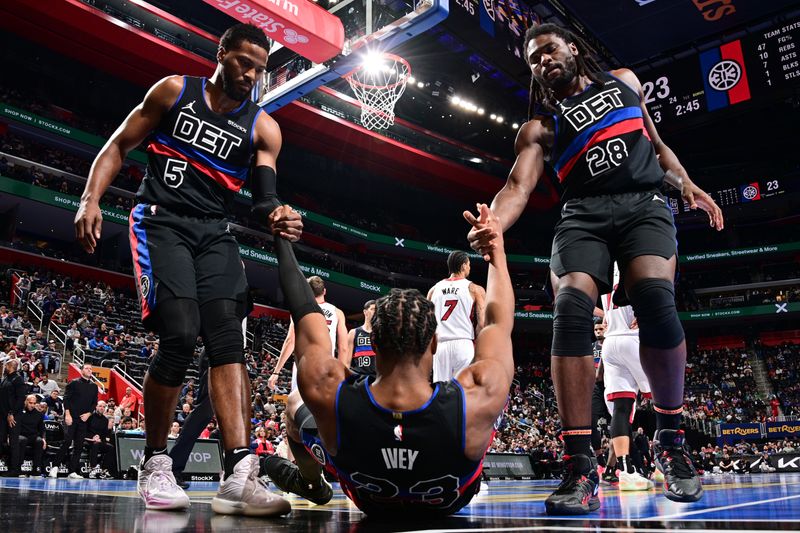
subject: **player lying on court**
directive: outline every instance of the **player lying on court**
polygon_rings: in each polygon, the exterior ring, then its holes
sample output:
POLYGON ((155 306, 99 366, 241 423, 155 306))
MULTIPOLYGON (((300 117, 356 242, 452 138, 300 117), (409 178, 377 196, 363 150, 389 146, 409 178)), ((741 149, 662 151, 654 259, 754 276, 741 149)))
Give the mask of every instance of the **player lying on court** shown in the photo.
POLYGON ((377 356, 377 377, 355 375, 339 361, 330 357, 331 343, 326 323, 293 254, 291 244, 280 237, 276 241, 280 280, 296 327, 296 351, 299 389, 288 396, 287 427, 297 465, 274 456, 265 461, 266 472, 278 487, 322 504, 330 500, 332 492, 322 476, 322 467, 337 476, 346 495, 367 515, 413 517, 450 515, 465 506, 478 491, 484 455, 493 437, 495 422, 505 405, 514 370, 511 339, 514 300, 499 223, 486 205, 481 205, 478 220, 469 212, 463 214, 476 230, 493 238, 495 247, 487 253, 490 261, 486 294, 486 324, 476 339, 475 360, 452 380, 431 384, 429 379, 436 346, 434 305, 416 290, 394 290, 376 301, 376 310, 371 322, 373 346, 377 356))

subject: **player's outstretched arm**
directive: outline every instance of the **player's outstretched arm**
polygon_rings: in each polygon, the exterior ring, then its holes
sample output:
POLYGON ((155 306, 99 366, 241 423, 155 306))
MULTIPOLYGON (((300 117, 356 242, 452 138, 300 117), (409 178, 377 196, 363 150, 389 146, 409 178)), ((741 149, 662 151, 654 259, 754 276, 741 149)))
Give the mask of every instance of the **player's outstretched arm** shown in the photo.
MULTIPOLYGON (((504 186, 497 194, 492 202, 491 209, 494 214, 499 220, 499 227, 501 232, 506 230, 514 224, 524 210, 534 189, 544 169, 544 162, 543 149, 540 143, 543 136, 543 127, 540 120, 531 120, 523 125, 519 130, 515 143, 516 160, 504 186)), ((483 255, 485 260, 489 260, 488 253, 491 249, 493 239, 490 232, 473 227, 468 234, 468 240, 472 248, 483 255)))
MULTIPOLYGON (((322 440, 326 447, 332 454, 336 453, 336 433, 335 400, 338 386, 349 373, 339 360, 331 357, 331 341, 326 321, 300 268, 291 245, 286 239, 278 238, 275 243, 279 267, 280 283, 295 325, 295 355, 298 367, 298 387, 301 397, 316 419, 322 440)), ((286 205, 278 209, 290 209, 286 205)))
POLYGON ((350 367, 355 346, 355 336, 356 328, 349 330, 347 337, 347 346, 346 350, 338 355, 338 359, 341 361, 342 365, 348 368, 350 367))
POLYGON ((183 87, 183 78, 179 76, 170 76, 156 83, 147 93, 142 103, 132 110, 128 116, 112 135, 98 154, 92 165, 79 207, 74 220, 76 237, 80 245, 89 253, 93 252, 101 235, 102 225, 102 216, 99 205, 100 199, 119 172, 128 153, 140 144, 157 125, 175 102, 183 87))
POLYGON ((644 123, 658 158, 659 164, 665 172, 665 181, 679 190, 691 209, 701 208, 708 213, 711 227, 721 231, 724 227, 724 219, 721 210, 710 196, 696 185, 692 181, 676 155, 663 141, 660 137, 646 107, 644 94, 641 82, 635 74, 629 69, 618 69, 612 73, 629 85, 639 94, 644 123))
POLYGON ((295 350, 295 333, 294 322, 290 318, 290 323, 287 332, 287 334, 282 345, 278 360, 268 381, 268 386, 271 390, 275 390, 280 372, 284 367, 288 359, 295 350))
POLYGON ((479 208, 479 218, 475 218, 471 213, 465 211, 464 216, 477 230, 488 229, 497 234, 493 247, 489 253, 489 267, 486 292, 485 326, 477 337, 475 347, 475 357, 472 364, 458 374, 457 378, 465 391, 467 406, 467 440, 465 453, 468 458, 476 460, 483 456, 490 439, 493 424, 506 403, 514 371, 511 337, 514 318, 514 295, 506 260, 500 221, 484 203, 479 208))

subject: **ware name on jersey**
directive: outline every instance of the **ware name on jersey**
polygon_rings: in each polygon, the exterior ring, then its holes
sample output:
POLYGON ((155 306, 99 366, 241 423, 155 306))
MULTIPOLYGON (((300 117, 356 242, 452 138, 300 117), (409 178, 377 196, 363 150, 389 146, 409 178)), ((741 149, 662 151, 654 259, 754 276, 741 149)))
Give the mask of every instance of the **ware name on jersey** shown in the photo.
POLYGON ((460 339, 474 339, 475 335, 474 324, 474 300, 469 290, 471 282, 467 279, 462 278, 458 279, 449 278, 439 281, 433 288, 431 298, 435 306, 435 311, 437 322, 437 337, 439 341, 444 341, 460 339))

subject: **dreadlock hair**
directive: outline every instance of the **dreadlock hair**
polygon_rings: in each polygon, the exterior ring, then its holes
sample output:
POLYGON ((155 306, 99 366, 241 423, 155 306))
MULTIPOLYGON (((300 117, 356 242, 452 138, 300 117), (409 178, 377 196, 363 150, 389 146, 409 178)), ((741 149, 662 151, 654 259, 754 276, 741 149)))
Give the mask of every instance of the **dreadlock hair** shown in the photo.
POLYGON ((468 262, 469 258, 468 253, 461 251, 454 251, 449 254, 447 261, 448 269, 450 274, 455 274, 459 272, 463 266, 468 262))
POLYGON ((243 41, 247 41, 263 48, 269 53, 272 42, 261 29, 253 25, 241 23, 230 27, 224 32, 220 39, 218 46, 220 50, 231 50, 237 47, 243 41))
POLYGON ((437 325, 434 310, 434 304, 415 289, 398 289, 394 288, 388 295, 376 300, 376 309, 371 321, 371 333, 372 343, 380 352, 382 357, 411 357, 415 363, 419 361, 430 343, 435 333, 437 325))
MULTIPOLYGON (((570 30, 551 23, 532 26, 526 33, 524 47, 526 54, 530 41, 541 35, 552 34, 557 36, 564 40, 567 44, 571 43, 575 45, 579 53, 575 58, 578 76, 585 76, 595 83, 600 81, 597 74, 603 70, 593 56, 594 50, 582 39, 570 30)), ((555 110, 555 99, 552 91, 544 87, 536 80, 535 76, 531 75, 528 115, 529 120, 535 115, 537 104, 546 109, 555 110)))

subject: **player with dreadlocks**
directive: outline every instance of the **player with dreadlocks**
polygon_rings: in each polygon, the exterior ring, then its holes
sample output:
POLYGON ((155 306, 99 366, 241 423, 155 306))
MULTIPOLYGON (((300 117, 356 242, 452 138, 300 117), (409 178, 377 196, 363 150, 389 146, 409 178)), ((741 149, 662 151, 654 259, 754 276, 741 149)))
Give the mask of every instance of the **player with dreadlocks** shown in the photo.
MULTIPOLYGON (((565 473, 562 483, 545 502, 549 514, 580 514, 598 510, 596 462, 591 449, 591 400, 595 377, 592 353, 592 315, 599 294, 611 293, 613 262, 617 261, 623 274, 615 298, 616 305, 632 304, 640 329, 640 359, 651 384, 658 424, 654 444, 665 479, 664 494, 673 501, 697 501, 702 495, 702 485, 683 447, 684 435, 680 429, 686 349, 683 330, 676 311, 673 282, 677 260, 676 232, 671 213, 660 190, 664 180, 679 189, 691 209, 701 208, 709 214, 711 227, 723 229, 723 215, 714 201, 691 181, 675 154, 662 142, 646 109, 641 82, 628 68, 602 73, 583 40, 568 30, 550 23, 530 28, 525 41, 526 58, 532 71, 530 120, 520 128, 515 146, 517 159, 505 185, 491 203, 504 231, 522 214, 548 160, 563 187, 562 219, 556 224, 550 267, 559 280, 555 299, 551 366, 565 446, 565 473)), ((492 239, 473 230, 468 237, 473 248, 483 254, 491 250, 492 239)))
POLYGON ((486 205, 480 205, 478 220, 469 211, 463 214, 478 232, 494 238, 495 246, 487 255, 490 261, 486 294, 486 324, 477 337, 473 362, 453 379, 431 384, 432 359, 437 346, 434 304, 415 289, 405 290, 395 289, 376 301, 376 309, 371 321, 373 347, 376 353, 377 376, 360 376, 352 373, 341 361, 330 357, 330 339, 324 319, 297 264, 289 242, 276 238, 280 280, 296 327, 296 353, 298 368, 298 390, 289 395, 287 426, 297 465, 273 455, 264 461, 266 473, 280 489, 298 494, 316 503, 327 503, 332 493, 324 479, 320 464, 337 477, 345 494, 367 515, 402 517, 441 516, 452 514, 467 504, 478 491, 484 455, 493 438, 495 422, 505 405, 514 370, 511 340, 514 300, 498 221, 486 205))

